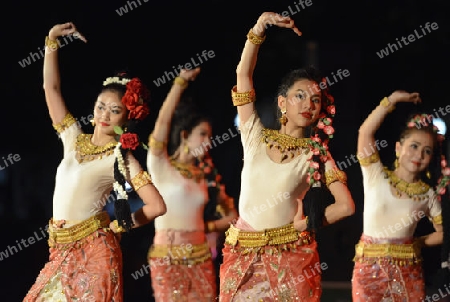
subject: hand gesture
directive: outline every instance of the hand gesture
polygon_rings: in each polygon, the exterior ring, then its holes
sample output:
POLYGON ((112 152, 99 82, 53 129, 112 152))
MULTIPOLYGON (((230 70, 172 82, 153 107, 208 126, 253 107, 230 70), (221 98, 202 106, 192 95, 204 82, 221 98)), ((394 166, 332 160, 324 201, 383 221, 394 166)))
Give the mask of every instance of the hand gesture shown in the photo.
POLYGON ((397 90, 392 93, 388 98, 391 103, 407 102, 411 102, 415 104, 422 102, 420 96, 418 92, 409 93, 405 91, 397 90))
POLYGON ((301 31, 295 25, 293 20, 289 17, 284 17, 278 13, 272 12, 264 12, 259 18, 253 30, 255 34, 260 36, 264 35, 265 28, 267 28, 269 24, 284 28, 289 28, 293 30, 298 36, 302 35, 301 31))
POLYGON ((72 22, 68 22, 63 24, 58 24, 52 27, 50 30, 48 35, 51 40, 55 40, 59 37, 62 36, 73 35, 74 37, 79 39, 86 43, 87 41, 85 37, 77 31, 76 27, 75 26, 72 22))
POLYGON ((184 69, 181 69, 180 73, 180 77, 188 81, 194 81, 197 76, 200 72, 200 67, 196 67, 198 68, 188 70, 184 69))

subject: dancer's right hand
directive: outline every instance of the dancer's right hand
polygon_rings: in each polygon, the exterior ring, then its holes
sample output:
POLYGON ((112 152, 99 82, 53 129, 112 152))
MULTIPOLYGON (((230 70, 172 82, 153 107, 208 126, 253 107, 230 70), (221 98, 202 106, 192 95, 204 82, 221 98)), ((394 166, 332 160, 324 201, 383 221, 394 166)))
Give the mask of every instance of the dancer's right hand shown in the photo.
POLYGON ((264 36, 265 30, 269 24, 284 28, 289 28, 293 30, 297 35, 301 36, 302 34, 300 30, 299 30, 294 23, 294 20, 289 17, 285 17, 277 13, 273 12, 264 12, 258 19, 256 24, 252 30, 254 34, 260 36, 264 36))
POLYGON ((418 92, 409 93, 405 91, 397 90, 392 93, 388 98, 391 103, 407 102, 411 102, 415 104, 422 102, 420 96, 418 92))
POLYGON ((194 81, 197 76, 200 72, 200 67, 198 67, 194 69, 185 70, 187 69, 181 69, 180 73, 180 77, 188 81, 194 81))
POLYGON ((72 22, 68 22, 63 24, 58 24, 52 27, 50 30, 48 35, 50 40, 55 40, 59 37, 62 36, 73 35, 74 37, 79 39, 86 43, 87 41, 85 37, 80 33, 78 31, 75 26, 72 22))

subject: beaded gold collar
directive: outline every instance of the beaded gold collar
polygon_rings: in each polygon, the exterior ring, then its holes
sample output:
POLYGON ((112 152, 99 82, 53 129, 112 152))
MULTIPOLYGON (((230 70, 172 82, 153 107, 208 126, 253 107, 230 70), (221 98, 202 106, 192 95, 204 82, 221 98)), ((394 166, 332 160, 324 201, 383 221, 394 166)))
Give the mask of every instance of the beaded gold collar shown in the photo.
POLYGON ((390 185, 396 189, 396 193, 397 197, 401 197, 402 193, 406 194, 410 198, 416 201, 420 201, 426 199, 427 197, 425 194, 429 191, 430 187, 429 185, 420 180, 420 181, 413 183, 409 183, 403 180, 398 177, 391 171, 384 166, 385 178, 389 179, 390 185))
POLYGON ((178 162, 176 159, 172 158, 170 160, 172 166, 184 177, 188 179, 192 179, 197 182, 199 183, 203 178, 204 180, 204 174, 201 169, 195 167, 195 166, 178 162))
POLYGON ((286 134, 282 134, 277 130, 265 128, 262 131, 262 141, 270 148, 268 149, 276 148, 279 152, 283 154, 280 162, 282 162, 288 158, 292 158, 296 155, 302 154, 302 152, 308 153, 310 149, 311 141, 313 141, 309 138, 297 138, 290 136, 286 134))
POLYGON ((92 134, 85 134, 83 133, 78 135, 76 143, 77 158, 78 162, 82 162, 91 161, 98 158, 100 159, 104 156, 112 155, 117 144, 117 141, 110 142, 103 146, 97 146, 91 143, 92 134))

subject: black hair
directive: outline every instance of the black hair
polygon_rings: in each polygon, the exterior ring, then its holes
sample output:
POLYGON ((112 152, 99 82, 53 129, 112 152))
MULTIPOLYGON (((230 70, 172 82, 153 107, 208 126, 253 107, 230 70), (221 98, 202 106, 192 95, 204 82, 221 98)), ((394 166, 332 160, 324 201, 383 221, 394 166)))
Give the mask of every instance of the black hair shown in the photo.
MULTIPOLYGON (((323 225, 325 217, 325 208, 335 200, 324 183, 325 165, 321 160, 321 155, 313 155, 311 160, 319 164, 319 172, 322 176, 320 181, 310 187, 303 200, 303 212, 305 216, 308 216, 308 223, 307 230, 313 232, 317 232, 323 225)), ((328 87, 323 82, 323 78, 320 71, 312 65, 305 68, 297 69, 291 71, 283 77, 281 82, 278 87, 277 96, 282 96, 286 97, 288 91, 297 81, 306 79, 307 80, 314 81, 318 86, 321 92, 321 107, 320 116, 331 116, 327 111, 327 106, 331 104, 334 101, 328 91, 328 87)), ((321 139, 322 143, 327 142, 329 137, 322 129, 317 128, 318 120, 306 130, 311 137, 317 136, 321 139)), ((277 116, 281 116, 280 111, 277 109, 277 116)))
MULTIPOLYGON (((123 227, 127 231, 131 230, 133 223, 131 213, 130 206, 127 200, 118 196, 116 191, 116 198, 114 204, 114 215, 118 222, 119 226, 123 227)), ((100 92, 108 91, 112 91, 117 93, 120 99, 123 98, 127 90, 127 85, 118 83, 110 83, 103 86, 100 92)), ((125 193, 126 191, 126 184, 127 182, 125 176, 121 172, 119 168, 119 162, 117 156, 114 163, 114 179, 122 188, 125 193)), ((123 128, 124 133, 133 133, 137 135, 137 126, 139 121, 135 119, 128 119, 123 128)), ((128 164, 126 160, 128 152, 133 154, 139 150, 126 149, 121 146, 120 151, 121 156, 125 163, 125 167, 128 164)), ((130 80, 132 79, 128 72, 124 71, 119 71, 114 76, 119 78, 119 80, 126 79, 130 80)), ((146 87, 143 85, 143 94, 140 96, 144 98, 144 102, 148 102, 149 93, 146 87)), ((141 149, 143 144, 138 144, 141 149)))

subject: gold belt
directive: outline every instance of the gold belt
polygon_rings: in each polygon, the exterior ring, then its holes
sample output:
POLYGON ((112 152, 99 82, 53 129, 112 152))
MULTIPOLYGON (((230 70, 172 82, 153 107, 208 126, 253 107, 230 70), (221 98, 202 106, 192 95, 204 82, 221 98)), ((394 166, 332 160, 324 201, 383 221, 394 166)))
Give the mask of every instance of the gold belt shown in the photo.
POLYGON ((367 258, 377 259, 382 258, 390 258, 396 262, 400 262, 401 265, 404 262, 417 262, 421 260, 421 252, 420 247, 414 244, 372 244, 360 242, 355 246, 355 260, 359 258, 364 258, 368 260, 367 258))
POLYGON ((53 225, 53 219, 50 220, 48 229, 49 233, 49 238, 48 242, 50 247, 54 247, 55 243, 65 244, 75 242, 84 238, 90 234, 94 232, 100 228, 105 228, 109 227, 110 221, 109 216, 107 212, 101 212, 79 223, 68 228, 55 228, 53 225))
POLYGON ((170 259, 170 264, 178 264, 189 265, 201 263, 208 259, 212 257, 209 245, 206 241, 206 243, 194 245, 190 244, 182 245, 174 245, 174 246, 162 244, 157 244, 152 246, 148 254, 148 258, 163 258, 170 259))
POLYGON ((238 242, 242 248, 254 248, 263 247, 269 245, 277 245, 291 243, 300 239, 301 239, 302 244, 310 244, 314 239, 309 232, 299 232, 293 227, 293 223, 281 227, 268 229, 261 231, 243 231, 237 228, 233 224, 226 232, 226 236, 225 243, 235 246, 238 242))

